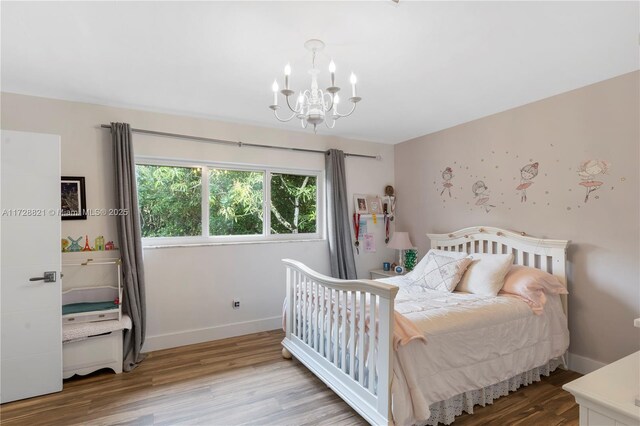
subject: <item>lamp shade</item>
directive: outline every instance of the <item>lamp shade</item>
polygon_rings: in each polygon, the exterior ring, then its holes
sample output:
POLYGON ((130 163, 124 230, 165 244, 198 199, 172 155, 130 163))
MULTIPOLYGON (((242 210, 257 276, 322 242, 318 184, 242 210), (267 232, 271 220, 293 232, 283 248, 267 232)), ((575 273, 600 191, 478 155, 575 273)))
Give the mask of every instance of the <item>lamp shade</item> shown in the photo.
POLYGON ((410 249, 414 247, 409 237, 408 232, 395 232, 392 236, 388 244, 389 248, 401 250, 410 249))

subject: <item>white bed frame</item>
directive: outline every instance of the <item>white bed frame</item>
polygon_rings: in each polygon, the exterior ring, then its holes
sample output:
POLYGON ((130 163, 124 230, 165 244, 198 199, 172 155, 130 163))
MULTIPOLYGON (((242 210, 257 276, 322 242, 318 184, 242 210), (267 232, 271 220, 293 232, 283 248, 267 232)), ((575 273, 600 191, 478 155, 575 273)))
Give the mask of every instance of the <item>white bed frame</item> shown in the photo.
MULTIPOLYGON (((376 425, 392 425, 391 402, 391 382, 393 367, 393 348, 394 300, 399 288, 371 280, 341 280, 321 275, 295 260, 283 259, 286 268, 287 294, 285 338, 282 343, 284 358, 294 356, 370 423, 376 425), (368 315, 371 323, 378 322, 377 342, 374 334, 375 327, 365 328, 364 319, 368 315), (346 317, 348 312, 355 312, 359 310, 357 321, 339 321, 340 317, 346 317), (358 354, 368 353, 365 362, 356 362, 356 349, 358 354), (325 331, 330 335, 340 329, 340 339, 327 338, 325 331), (339 350, 347 346, 346 335, 358 337, 349 341, 347 351, 339 350), (377 371, 377 389, 374 389, 374 371, 377 371), (368 369, 368 382, 364 379, 366 368, 368 369)), ((566 251, 569 241, 534 238, 524 234, 491 227, 482 226, 466 228, 449 234, 427 234, 431 241, 431 248, 452 251, 464 251, 472 253, 514 254, 514 264, 529 266, 544 270, 554 275, 566 286, 566 251)), ((562 295, 563 310, 567 313, 567 297, 562 295)))

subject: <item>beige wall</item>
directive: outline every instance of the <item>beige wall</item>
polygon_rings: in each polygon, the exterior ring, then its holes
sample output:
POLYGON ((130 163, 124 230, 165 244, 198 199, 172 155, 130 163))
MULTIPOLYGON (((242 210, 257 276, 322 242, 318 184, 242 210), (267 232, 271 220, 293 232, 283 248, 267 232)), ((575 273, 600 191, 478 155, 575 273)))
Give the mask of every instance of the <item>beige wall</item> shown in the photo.
POLYGON ((610 362, 640 349, 639 330, 633 327, 633 319, 640 317, 639 218, 639 73, 635 72, 395 145, 395 178, 398 194, 398 227, 408 230, 423 254, 429 245, 426 232, 446 232, 473 225, 490 225, 521 231, 536 236, 571 240, 569 252, 569 319, 571 335, 570 353, 602 362, 610 362), (594 180, 604 183, 585 200, 586 190, 578 173, 580 162, 599 158, 610 163, 609 173, 596 175, 594 180), (521 184, 521 167, 539 162, 538 172, 527 192, 527 202, 521 202, 521 193, 515 189, 521 184), (471 186, 481 179, 489 189, 487 205, 490 211, 475 204, 484 196, 474 197, 471 186), (449 166, 453 172, 451 198, 443 188, 442 171, 449 166))
MULTIPOLYGON (((144 251, 147 280, 148 338, 145 349, 150 350, 279 327, 284 291, 284 271, 280 259, 289 257, 300 260, 324 273, 328 273, 328 245, 324 240, 313 242, 287 242, 148 249, 144 251), (231 310, 232 298, 241 298, 241 310, 231 310)), ((385 185, 393 184, 393 146, 326 136, 314 135, 312 131, 294 132, 194 118, 3 93, 1 97, 1 124, 3 129, 59 134, 62 141, 62 175, 86 176, 87 206, 94 209, 114 207, 112 154, 109 131, 98 128, 100 124, 115 121, 128 122, 138 128, 232 140, 324 150, 332 146, 350 152, 383 156, 381 161, 350 157, 346 161, 349 198, 354 193, 382 193, 385 185)), ((135 154, 142 155, 238 163, 246 163, 317 170, 324 170, 324 155, 249 148, 242 148, 140 135, 134 135, 135 154)), ((88 235, 91 240, 98 234, 117 241, 114 218, 90 217, 85 221, 63 221, 62 237, 88 235)), ((393 259, 395 252, 384 248, 384 230, 380 220, 376 226, 369 222, 369 230, 375 234, 378 248, 376 253, 362 253, 356 258, 359 277, 368 278, 369 269, 380 268, 383 260, 393 259)), ((64 254, 63 261, 80 255, 64 254)))

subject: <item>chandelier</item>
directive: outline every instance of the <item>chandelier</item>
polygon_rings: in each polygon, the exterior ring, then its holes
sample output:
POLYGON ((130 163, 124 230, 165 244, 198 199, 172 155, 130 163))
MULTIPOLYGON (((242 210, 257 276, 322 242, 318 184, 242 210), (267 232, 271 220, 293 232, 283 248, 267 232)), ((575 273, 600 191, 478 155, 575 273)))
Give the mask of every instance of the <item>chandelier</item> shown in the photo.
POLYGON ((307 128, 308 125, 312 125, 315 133, 318 125, 324 123, 328 128, 333 129, 337 120, 351 115, 355 110, 357 103, 361 101, 361 97, 356 96, 356 87, 357 79, 354 73, 350 74, 351 92, 351 97, 347 99, 352 103, 351 110, 345 114, 338 113, 338 106, 341 100, 339 94, 340 88, 335 85, 335 78, 336 66, 332 59, 329 65, 330 81, 331 85, 324 90, 318 88, 318 76, 320 72, 316 67, 316 56, 318 52, 322 51, 325 45, 320 39, 309 39, 303 46, 312 53, 312 67, 308 72, 311 77, 311 88, 299 92, 294 106, 291 105, 290 97, 297 93, 289 87, 289 78, 291 74, 291 68, 288 63, 284 69, 284 87, 281 91, 275 79, 272 88, 274 97, 273 104, 268 107, 274 111, 275 118, 282 122, 288 122, 295 118, 299 119, 303 128, 307 128), (278 91, 285 96, 286 104, 292 114, 287 118, 281 118, 278 114, 278 91))

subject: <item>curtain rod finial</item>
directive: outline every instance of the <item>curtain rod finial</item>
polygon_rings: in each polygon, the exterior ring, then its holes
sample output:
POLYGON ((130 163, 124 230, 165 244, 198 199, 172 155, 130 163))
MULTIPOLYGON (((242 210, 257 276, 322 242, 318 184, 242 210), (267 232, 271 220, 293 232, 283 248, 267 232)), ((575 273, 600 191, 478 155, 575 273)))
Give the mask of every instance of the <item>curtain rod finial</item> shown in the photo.
POLYGON ((376 160, 380 161, 382 160, 382 156, 379 154, 375 156, 376 160))

